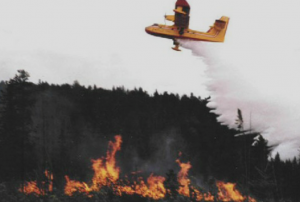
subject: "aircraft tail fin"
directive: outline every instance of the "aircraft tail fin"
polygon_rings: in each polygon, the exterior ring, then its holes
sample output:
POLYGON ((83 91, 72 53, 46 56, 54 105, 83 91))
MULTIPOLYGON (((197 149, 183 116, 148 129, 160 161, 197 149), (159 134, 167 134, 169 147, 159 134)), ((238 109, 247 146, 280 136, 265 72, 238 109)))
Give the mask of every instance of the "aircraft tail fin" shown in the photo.
POLYGON ((229 18, 225 16, 222 16, 220 19, 216 20, 213 26, 209 29, 207 33, 214 34, 216 35, 215 41, 218 42, 224 42, 227 29, 229 21, 229 18))

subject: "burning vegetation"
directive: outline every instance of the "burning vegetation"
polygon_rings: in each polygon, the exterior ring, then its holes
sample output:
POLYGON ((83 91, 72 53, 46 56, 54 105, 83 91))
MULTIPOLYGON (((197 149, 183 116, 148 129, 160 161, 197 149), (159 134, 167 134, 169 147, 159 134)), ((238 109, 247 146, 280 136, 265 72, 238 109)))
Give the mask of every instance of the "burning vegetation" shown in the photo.
POLYGON ((34 181, 26 182, 25 185, 21 186, 19 189, 19 191, 24 193, 27 194, 45 195, 47 191, 50 192, 54 191, 53 190, 53 174, 47 170, 44 172, 46 179, 46 181, 42 181, 40 185, 39 186, 37 181, 34 181))
MULTIPOLYGON (((102 189, 110 189, 113 195, 119 196, 126 195, 136 195, 153 200, 165 199, 173 201, 178 197, 182 196, 187 198, 191 201, 239 201, 237 202, 247 201, 253 202, 257 201, 249 196, 244 196, 236 189, 236 185, 235 183, 216 181, 217 193, 204 192, 204 191, 196 188, 191 182, 189 178, 188 173, 192 166, 190 162, 184 163, 178 158, 176 161, 180 168, 180 170, 177 175, 171 170, 167 173, 167 177, 157 176, 152 173, 145 181, 141 176, 135 181, 131 182, 127 179, 120 179, 120 169, 117 165, 116 158, 115 158, 117 151, 121 150, 122 137, 119 135, 115 135, 115 142, 109 141, 108 148, 106 156, 92 161, 92 167, 94 174, 90 182, 84 182, 73 180, 68 176, 65 176, 66 182, 64 189, 64 194, 68 196, 72 196, 77 193, 81 193, 91 198, 102 189)), ((44 190, 38 186, 37 181, 30 181, 32 182, 27 182, 25 186, 18 191, 28 194, 43 195, 47 194, 44 190)), ((41 186, 43 187, 47 186, 48 193, 53 191, 53 176, 49 171, 45 171, 47 182, 42 181, 41 186)), ((179 157, 182 156, 180 152, 179 157)))
POLYGON ((259 133, 247 131, 246 135, 240 135, 242 128, 232 129, 219 123, 217 114, 211 113, 212 109, 207 106, 211 99, 185 95, 181 96, 167 92, 150 95, 141 88, 130 90, 120 87, 109 90, 93 86, 85 87, 76 82, 72 84, 55 85, 42 81, 36 84, 30 82, 28 73, 23 70, 8 81, 0 81, 0 152, 0 191, 1 201, 27 202, 45 200, 61 202, 108 201, 123 202, 166 201, 233 200, 238 201, 247 200, 250 193, 259 201, 300 201, 299 189, 300 185, 300 164, 298 158, 283 161, 278 153, 274 158, 270 156, 273 147, 259 133), (99 154, 105 154, 105 148, 98 144, 114 138, 113 134, 122 134, 122 138, 111 142, 107 154, 97 160, 99 154), (177 157, 177 151, 182 151, 185 156, 177 157), (213 179, 226 179, 226 182, 219 182, 213 179), (115 155, 121 159, 115 163, 115 155), (122 143, 122 154, 118 152, 122 143), (66 184, 70 189, 65 193, 66 184), (195 179, 192 175, 201 176, 195 179), (236 182, 236 185, 227 182, 236 182), (119 146, 114 147, 118 141, 119 146))

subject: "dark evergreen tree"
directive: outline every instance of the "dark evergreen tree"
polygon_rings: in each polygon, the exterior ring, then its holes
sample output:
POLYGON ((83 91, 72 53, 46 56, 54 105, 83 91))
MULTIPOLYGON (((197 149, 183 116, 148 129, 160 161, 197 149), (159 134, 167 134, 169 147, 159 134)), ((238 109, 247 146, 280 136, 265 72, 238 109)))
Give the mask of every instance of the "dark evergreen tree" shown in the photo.
MULTIPOLYGON (((211 179, 222 180, 236 182, 243 187, 242 192, 246 194, 253 194, 263 201, 269 199, 299 201, 300 197, 297 189, 300 185, 299 181, 300 171, 299 162, 295 159, 288 161, 282 161, 278 155, 273 159, 269 161, 271 148, 266 141, 260 134, 243 130, 243 122, 242 111, 238 109, 237 130, 228 128, 217 121, 217 116, 206 106, 210 98, 202 99, 193 95, 181 97, 167 92, 161 93, 155 92, 153 97, 139 87, 130 91, 122 87, 116 87, 112 90, 106 90, 98 87, 86 88, 76 81, 71 85, 67 84, 59 85, 50 85, 45 82, 40 82, 36 86, 28 81, 28 74, 24 71, 19 71, 18 75, 7 82, 0 84, 2 91, 0 105, 0 149, 1 171, 0 176, 3 181, 22 180, 34 171, 42 175, 45 169, 50 169, 54 176, 54 186, 62 191, 65 182, 64 175, 68 175, 72 178, 78 180, 84 180, 92 175, 90 159, 94 159, 105 156, 107 141, 117 134, 121 134, 123 139, 122 148, 117 157, 123 175, 132 171, 144 170, 161 174, 165 173, 166 161, 171 168, 179 169, 175 161, 178 151, 182 151, 184 160, 190 161, 192 165, 189 175, 202 177, 203 182, 207 184, 210 191, 214 193, 215 186, 211 179), (151 164, 156 161, 160 164, 156 169, 151 164)), ((175 195, 178 188, 175 172, 168 171, 165 184, 170 191, 170 196, 175 195)))
POLYGON ((0 144, 0 156, 2 164, 1 169, 0 176, 2 180, 9 180, 13 179, 18 180, 25 181, 25 173, 32 171, 35 165, 32 140, 30 136, 32 120, 31 117, 31 108, 33 104, 32 92, 33 84, 28 82, 29 74, 23 70, 18 70, 18 74, 12 79, 6 82, 6 87, 1 96, 0 136, 1 137, 0 144))

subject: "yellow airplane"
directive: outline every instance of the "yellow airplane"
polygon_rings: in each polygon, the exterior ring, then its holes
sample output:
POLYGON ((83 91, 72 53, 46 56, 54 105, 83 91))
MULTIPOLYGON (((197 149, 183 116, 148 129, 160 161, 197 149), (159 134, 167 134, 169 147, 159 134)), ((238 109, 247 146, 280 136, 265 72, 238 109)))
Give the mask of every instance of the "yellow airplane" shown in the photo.
POLYGON ((159 24, 154 24, 151 26, 145 28, 145 30, 148 34, 160 37, 171 39, 173 40, 175 47, 172 48, 173 50, 180 51, 179 46, 180 45, 177 39, 186 39, 199 41, 216 42, 224 42, 225 36, 229 21, 229 17, 222 16, 220 19, 216 20, 213 26, 210 26, 210 29, 206 32, 202 32, 194 30, 189 29, 189 19, 190 7, 186 0, 177 0, 174 11, 176 15, 166 15, 164 19, 174 22, 174 25, 170 26, 159 24))

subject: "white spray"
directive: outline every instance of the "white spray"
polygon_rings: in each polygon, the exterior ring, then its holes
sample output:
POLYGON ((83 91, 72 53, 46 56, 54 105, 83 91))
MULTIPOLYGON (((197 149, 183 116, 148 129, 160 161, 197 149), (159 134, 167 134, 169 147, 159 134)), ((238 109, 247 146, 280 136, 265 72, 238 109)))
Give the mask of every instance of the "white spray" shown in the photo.
POLYGON ((218 120, 230 127, 236 127, 235 122, 237 115, 237 108, 241 109, 244 117, 244 128, 253 130, 260 133, 268 140, 270 145, 276 145, 273 151, 273 155, 279 152, 283 159, 291 158, 298 156, 300 144, 300 127, 299 123, 300 119, 300 82, 295 74, 299 63, 295 58, 292 52, 283 57, 280 51, 265 52, 266 48, 259 49, 260 46, 247 50, 242 48, 246 43, 236 44, 214 44, 210 43, 181 40, 180 42, 183 47, 191 50, 194 55, 202 58, 207 67, 206 74, 210 80, 205 84, 211 95, 211 100, 208 106, 215 109, 214 112, 220 115, 218 120))

